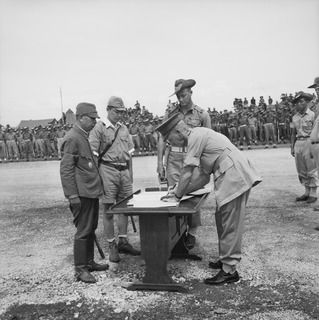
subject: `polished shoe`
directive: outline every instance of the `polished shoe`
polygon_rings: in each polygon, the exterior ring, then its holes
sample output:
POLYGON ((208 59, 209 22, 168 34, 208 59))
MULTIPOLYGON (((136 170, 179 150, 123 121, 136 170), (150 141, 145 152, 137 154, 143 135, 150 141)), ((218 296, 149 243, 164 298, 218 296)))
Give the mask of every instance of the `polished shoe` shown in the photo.
POLYGON ((305 194, 301 196, 296 198, 297 203, 299 201, 304 201, 308 200, 309 196, 310 195, 305 195, 305 194))
POLYGON ((109 261, 111 262, 118 263, 120 260, 119 254, 118 245, 117 245, 115 240, 113 240, 113 241, 109 243, 109 261))
POLYGON ((216 269, 222 269, 222 265, 223 265, 221 261, 219 260, 215 262, 210 261, 212 262, 209 262, 209 268, 216 269))
POLYGON ((109 269, 109 265, 107 264, 100 264, 96 263, 93 259, 93 261, 89 261, 88 264, 88 270, 89 272, 96 271, 105 271, 109 269))
POLYGON ((233 283, 239 281, 239 275, 237 271, 236 270, 233 274, 227 273, 222 270, 220 270, 218 274, 215 276, 211 278, 208 278, 204 280, 204 283, 210 285, 221 285, 227 283, 233 283))
POLYGON ((120 237, 118 245, 118 249, 119 253, 129 254, 135 256, 137 256, 141 254, 142 253, 138 250, 134 249, 130 243, 128 242, 126 238, 122 238, 120 237))
POLYGON ((75 272, 76 281, 81 281, 85 283, 96 283, 97 281, 93 275, 91 274, 90 273, 87 268, 83 267, 76 267, 75 272))
POLYGON ((193 249, 195 245, 196 241, 196 237, 189 233, 188 233, 186 237, 185 244, 186 248, 189 250, 193 249))
POLYGON ((305 201, 308 203, 313 203, 317 201, 317 197, 309 196, 307 200, 305 201))

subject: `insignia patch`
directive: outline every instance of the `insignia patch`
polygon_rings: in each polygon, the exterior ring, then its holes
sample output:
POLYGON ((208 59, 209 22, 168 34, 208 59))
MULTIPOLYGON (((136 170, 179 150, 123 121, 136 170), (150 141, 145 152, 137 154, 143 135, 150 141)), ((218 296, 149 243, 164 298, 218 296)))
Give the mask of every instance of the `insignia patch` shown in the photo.
POLYGON ((93 166, 92 162, 88 162, 89 169, 90 168, 94 167, 93 166))

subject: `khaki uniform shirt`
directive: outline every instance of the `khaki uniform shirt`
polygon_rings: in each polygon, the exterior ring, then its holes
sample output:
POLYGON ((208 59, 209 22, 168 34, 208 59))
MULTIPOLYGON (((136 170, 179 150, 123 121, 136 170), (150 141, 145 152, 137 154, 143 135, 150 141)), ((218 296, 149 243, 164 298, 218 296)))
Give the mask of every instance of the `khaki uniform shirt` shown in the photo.
POLYGON ((314 114, 311 110, 307 109, 305 113, 306 114, 301 115, 301 114, 297 112, 293 117, 292 120, 292 127, 296 129, 297 135, 296 133, 297 138, 304 137, 309 137, 311 133, 313 127, 314 121, 314 114))
POLYGON ((130 159, 130 155, 134 150, 134 146, 130 135, 127 127, 122 124, 118 124, 114 127, 111 122, 107 118, 106 122, 98 121, 94 128, 90 131, 89 141, 94 154, 98 156, 102 153, 106 146, 111 145, 115 135, 116 130, 120 127, 116 138, 112 145, 104 155, 101 159, 108 162, 117 163, 124 163, 130 159))
MULTIPOLYGON (((184 114, 182 110, 179 105, 175 109, 171 110, 165 114, 163 121, 164 121, 174 114, 179 113, 183 115, 185 123, 187 123, 190 127, 194 128, 195 127, 202 127, 211 128, 211 120, 209 115, 207 111, 205 111, 201 108, 195 105, 193 105, 193 107, 185 113, 184 114)), ((183 138, 179 135, 175 129, 173 129, 170 133, 168 137, 168 139, 169 143, 173 146, 179 147, 183 147, 185 143, 183 138)))
POLYGON ((260 182, 261 179, 251 164, 235 146, 230 142, 228 138, 221 134, 206 128, 193 128, 188 138, 188 149, 186 157, 184 161, 184 166, 190 166, 201 167, 203 171, 214 176, 215 193, 217 204, 219 208, 229 202, 233 200, 260 182))

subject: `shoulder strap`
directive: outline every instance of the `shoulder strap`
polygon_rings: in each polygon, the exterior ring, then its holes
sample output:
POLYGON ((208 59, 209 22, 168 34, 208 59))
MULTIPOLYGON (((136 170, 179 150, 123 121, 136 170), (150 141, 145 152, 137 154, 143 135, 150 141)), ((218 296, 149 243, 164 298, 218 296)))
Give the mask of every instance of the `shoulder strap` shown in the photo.
POLYGON ((115 133, 114 138, 111 142, 111 144, 107 145, 100 155, 99 155, 98 159, 98 163, 100 163, 102 159, 105 154, 113 144, 117 137, 119 131, 121 127, 120 125, 116 130, 115 133))

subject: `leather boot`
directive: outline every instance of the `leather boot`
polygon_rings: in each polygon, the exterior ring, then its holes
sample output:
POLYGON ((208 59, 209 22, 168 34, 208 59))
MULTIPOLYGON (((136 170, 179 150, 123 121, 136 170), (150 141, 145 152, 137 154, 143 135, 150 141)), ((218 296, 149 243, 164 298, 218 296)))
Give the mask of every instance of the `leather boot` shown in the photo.
POLYGON ((103 271, 108 270, 109 266, 106 264, 99 264, 94 261, 94 242, 95 234, 94 234, 89 237, 88 238, 87 242, 88 248, 87 246, 88 258, 88 270, 89 272, 96 271, 103 271))
POLYGON ((118 263, 120 260, 118 248, 117 244, 115 240, 111 241, 113 242, 109 242, 109 261, 114 263, 118 263))
POLYGON ((82 239, 80 240, 74 240, 74 256, 75 276, 77 281, 81 281, 87 283, 94 283, 97 281, 96 280, 93 275, 91 275, 88 269, 88 257, 87 244, 87 240, 82 239))
POLYGON ((138 250, 134 249, 130 243, 128 241, 126 237, 119 237, 118 250, 119 253, 129 254, 135 256, 139 255, 142 253, 138 250))

